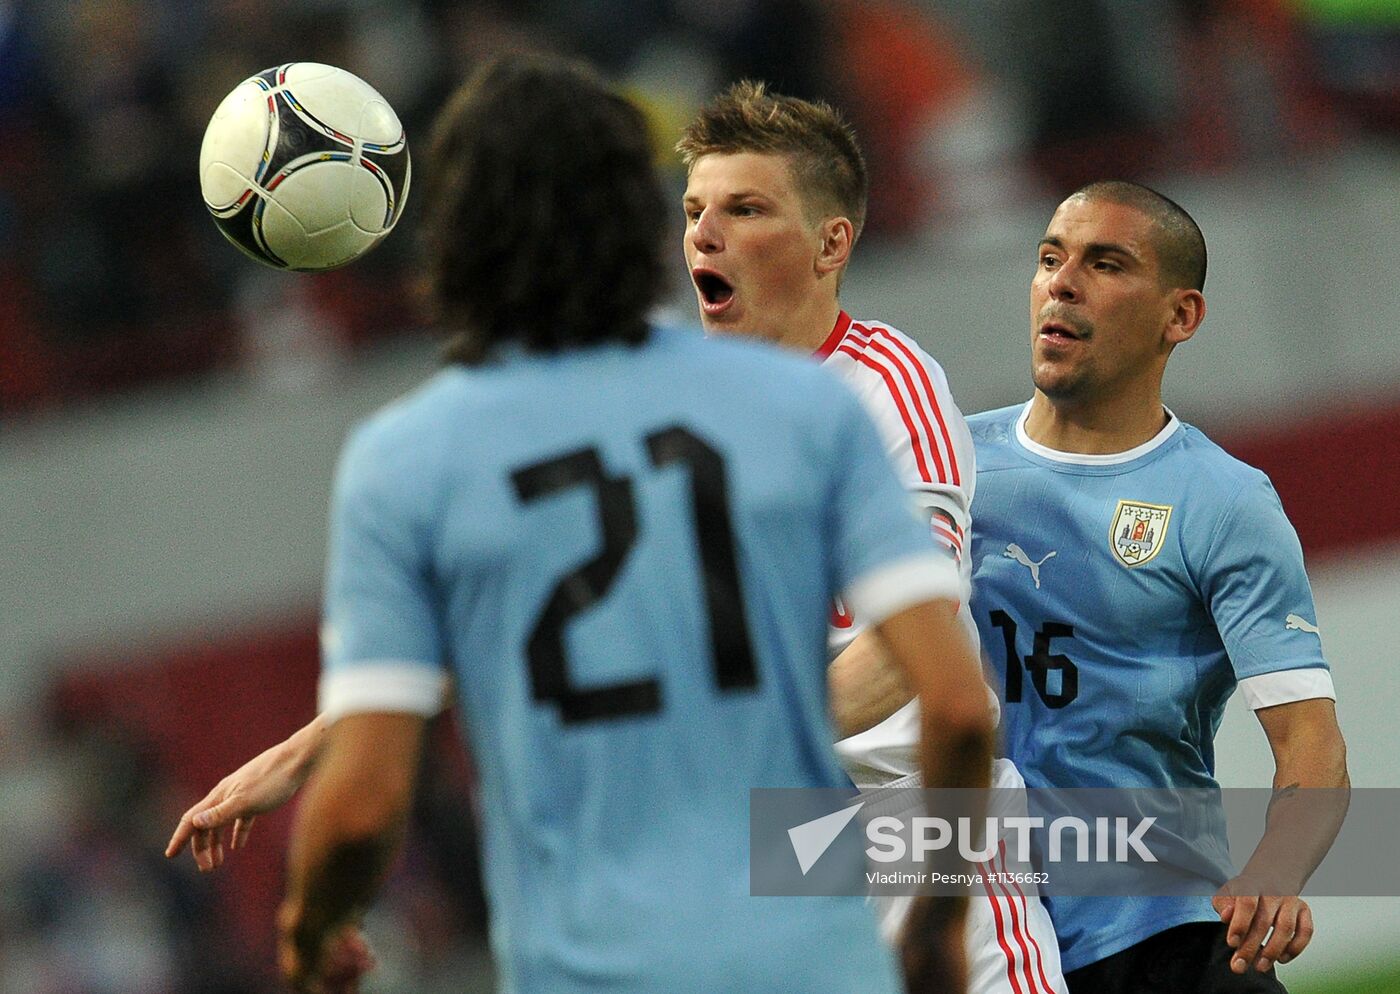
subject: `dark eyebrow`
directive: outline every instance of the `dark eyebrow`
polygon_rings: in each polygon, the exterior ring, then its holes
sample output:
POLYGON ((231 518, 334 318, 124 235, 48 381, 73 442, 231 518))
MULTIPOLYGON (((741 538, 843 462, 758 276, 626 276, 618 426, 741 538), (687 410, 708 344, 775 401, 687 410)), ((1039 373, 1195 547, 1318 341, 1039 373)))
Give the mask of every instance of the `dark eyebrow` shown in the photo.
POLYGON ((748 201, 753 201, 766 204, 771 203, 771 198, 758 190, 749 189, 745 189, 734 192, 725 198, 725 202, 732 204, 748 201))
MULTIPOLYGON (((1126 247, 1117 243, 1095 242, 1087 244, 1084 254, 1089 257, 1101 257, 1109 255, 1117 255, 1136 262, 1141 261, 1139 256, 1126 247)), ((1046 236, 1040 240, 1037 247, 1042 248, 1048 246, 1064 249, 1064 242, 1056 236, 1046 236)))
MULTIPOLYGON (((748 200, 762 201, 766 203, 770 201, 770 197, 754 189, 743 189, 722 195, 715 201, 722 203, 733 203, 748 200)), ((683 203, 699 202, 699 198, 693 195, 685 195, 683 203)))
POLYGON ((1127 247, 1116 243, 1090 243, 1086 248, 1086 254, 1092 257, 1100 257, 1108 255, 1118 255, 1137 262, 1139 257, 1127 247))

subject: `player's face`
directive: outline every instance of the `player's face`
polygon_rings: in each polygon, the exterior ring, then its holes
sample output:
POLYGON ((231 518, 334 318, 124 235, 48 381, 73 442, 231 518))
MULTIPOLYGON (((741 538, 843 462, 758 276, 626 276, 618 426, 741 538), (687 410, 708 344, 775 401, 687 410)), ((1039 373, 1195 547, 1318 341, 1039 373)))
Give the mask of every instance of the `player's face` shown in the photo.
POLYGON ((1033 382, 1038 389, 1052 399, 1091 401, 1119 394, 1140 385, 1158 383, 1170 349, 1163 336, 1174 312, 1174 291, 1161 285, 1152 221, 1137 209, 1105 201, 1073 197, 1059 206, 1040 243, 1030 297, 1033 382))
POLYGON ((686 218, 684 249, 705 330, 750 335, 777 341, 789 337, 800 313, 811 305, 811 297, 818 282, 817 260, 823 247, 819 226, 810 223, 786 158, 780 155, 740 153, 706 155, 694 162, 683 201, 686 218))

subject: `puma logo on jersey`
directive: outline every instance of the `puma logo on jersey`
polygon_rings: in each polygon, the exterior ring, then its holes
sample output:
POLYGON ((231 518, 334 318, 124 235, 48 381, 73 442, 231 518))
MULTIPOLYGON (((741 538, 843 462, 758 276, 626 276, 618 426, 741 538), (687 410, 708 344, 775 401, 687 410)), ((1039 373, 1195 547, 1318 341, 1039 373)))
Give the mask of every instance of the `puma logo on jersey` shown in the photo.
POLYGON ((1320 635, 1320 630, 1317 626, 1298 615, 1294 614, 1288 614, 1285 620, 1285 628, 1289 630, 1299 630, 1320 635))
POLYGON ((1022 548, 1014 542, 1009 544, 1003 554, 1005 558, 1010 558, 1029 569, 1032 578, 1036 589, 1040 588, 1041 584, 1040 577, 1040 567, 1049 559, 1057 555, 1057 550, 1052 550, 1038 561, 1032 561, 1022 548))

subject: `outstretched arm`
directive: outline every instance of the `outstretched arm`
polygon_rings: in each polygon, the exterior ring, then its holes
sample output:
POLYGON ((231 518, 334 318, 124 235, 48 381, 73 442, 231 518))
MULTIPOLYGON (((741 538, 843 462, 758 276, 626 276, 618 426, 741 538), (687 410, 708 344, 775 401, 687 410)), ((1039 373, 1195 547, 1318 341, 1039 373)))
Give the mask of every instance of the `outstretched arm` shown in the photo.
POLYGON ((188 842, 198 868, 206 873, 223 864, 226 844, 229 851, 245 847, 256 816, 276 809, 290 799, 305 782, 315 764, 325 739, 326 727, 318 716, 286 740, 268 749, 223 779, 203 798, 183 814, 165 850, 168 859, 177 856, 188 842), (223 829, 231 825, 226 837, 223 829))
POLYGON ((325 993, 353 991, 359 976, 373 963, 364 948, 358 925, 387 873, 400 844, 413 797, 424 737, 425 719, 408 713, 355 713, 338 719, 329 735, 317 777, 300 808, 292 835, 287 878, 287 893, 278 915, 279 965, 284 978, 295 991, 325 993))
POLYGON ((1263 973, 1275 962, 1286 963, 1304 951, 1314 933, 1310 907, 1297 895, 1330 848, 1345 815, 1349 793, 1345 744, 1336 719, 1335 704, 1326 698, 1299 701, 1256 710, 1275 757, 1274 791, 1264 835, 1241 873, 1223 886, 1212 901, 1223 922, 1228 922, 1227 942, 1237 951, 1230 968, 1241 975, 1252 967, 1263 973))

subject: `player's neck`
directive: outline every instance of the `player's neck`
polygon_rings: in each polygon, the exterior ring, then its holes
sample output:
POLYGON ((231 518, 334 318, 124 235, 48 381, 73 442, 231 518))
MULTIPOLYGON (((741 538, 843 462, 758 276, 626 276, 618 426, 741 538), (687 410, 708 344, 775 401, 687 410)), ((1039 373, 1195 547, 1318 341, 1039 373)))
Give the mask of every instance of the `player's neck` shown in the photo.
POLYGON ((815 352, 825 343, 832 332, 841 310, 838 301, 834 298, 815 298, 792 315, 790 321, 786 322, 783 332, 778 338, 778 345, 808 354, 815 352))
POLYGON ((1088 455, 1104 455, 1125 452, 1149 441, 1162 431, 1169 419, 1158 392, 1149 397, 1127 398, 1126 402, 1112 403, 1077 404, 1071 401, 1053 400, 1037 389, 1025 422, 1026 434, 1034 441, 1055 451, 1088 455))

